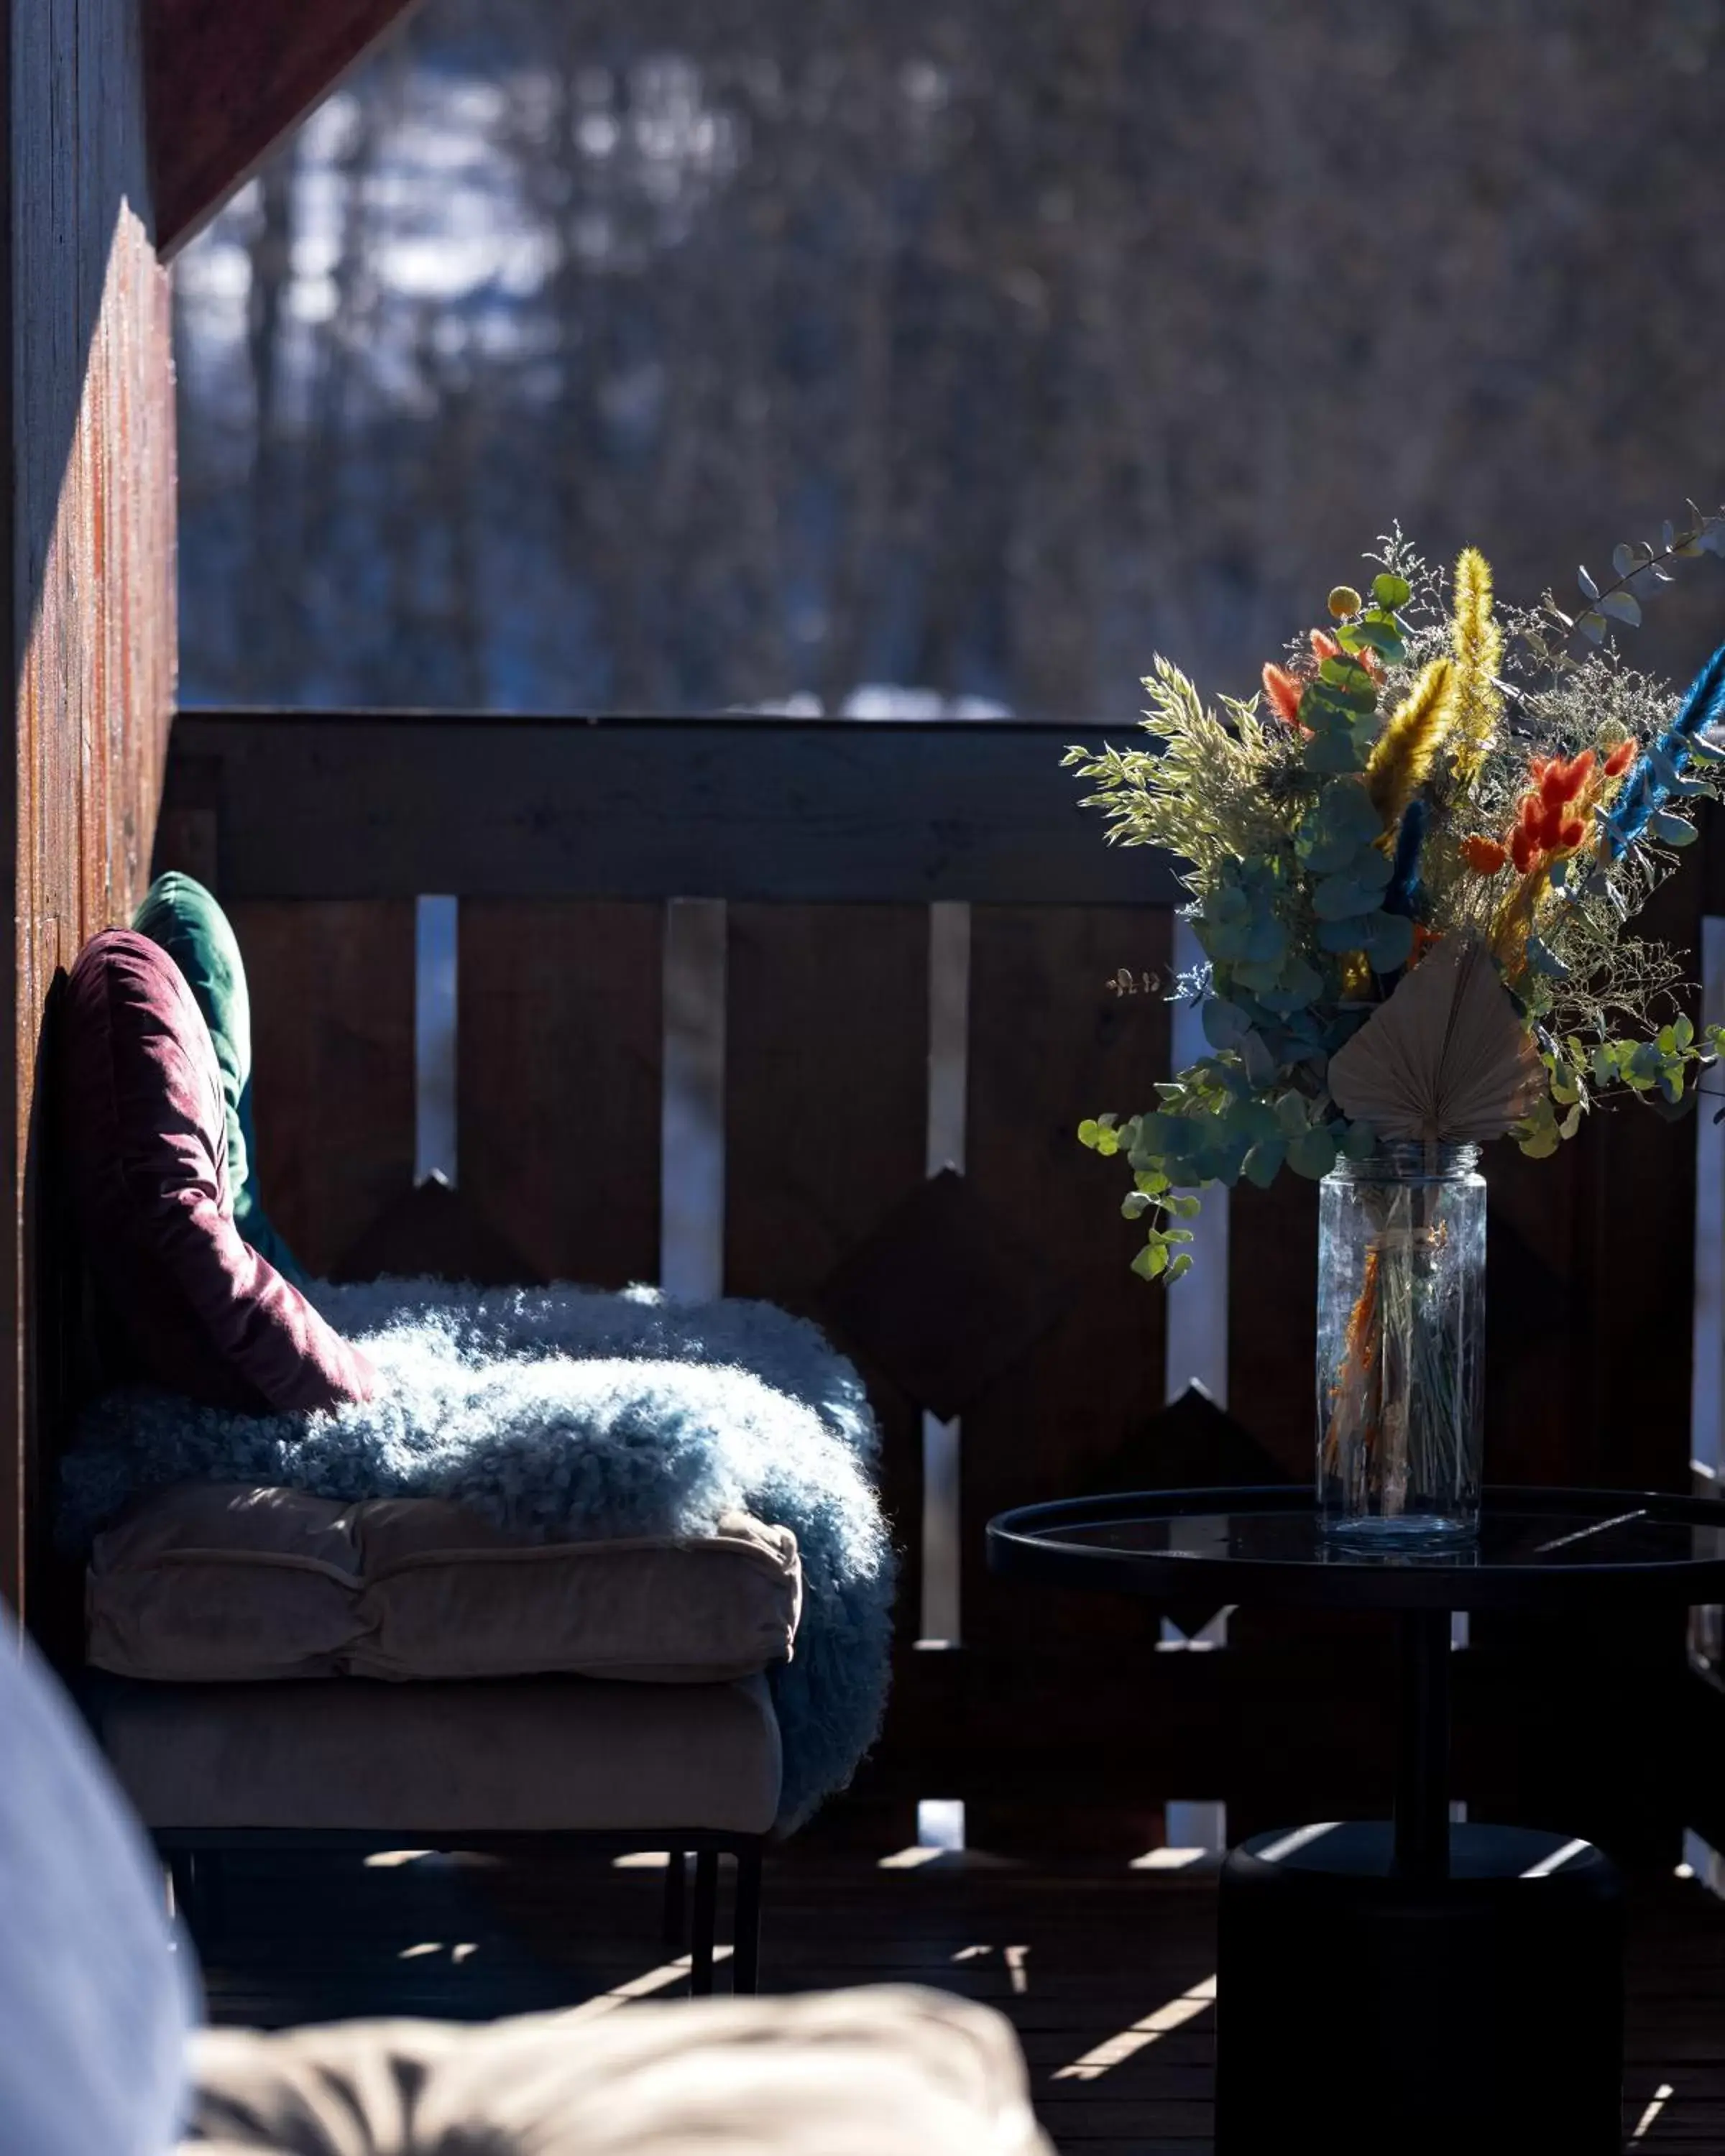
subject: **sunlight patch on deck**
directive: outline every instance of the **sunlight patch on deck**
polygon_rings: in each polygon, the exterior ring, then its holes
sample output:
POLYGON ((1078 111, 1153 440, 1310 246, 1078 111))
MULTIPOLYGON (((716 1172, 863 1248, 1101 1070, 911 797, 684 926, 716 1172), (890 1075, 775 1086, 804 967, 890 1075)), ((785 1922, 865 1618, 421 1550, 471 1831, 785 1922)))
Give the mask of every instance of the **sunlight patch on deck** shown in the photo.
POLYGON ((1567 1842, 1522 1874, 1522 1879, 1533 1879, 1547 1877, 1561 1870, 1578 1857, 1589 1852, 1592 1845, 1587 1840, 1576 1839, 1567 1842))
MULTIPOLYGON (((1029 1989, 1027 1964, 1030 1948, 1027 1943, 1008 1944, 999 1950, 1008 1974, 1009 1987, 1014 1995, 1025 1995, 1029 1989)), ((991 1943, 983 1943, 969 1945, 955 1951, 949 1958, 953 1964, 969 1964, 986 1958, 997 1951, 991 1943)))
POLYGON ((913 1845, 889 1854, 879 1859, 877 1868, 889 1870, 913 1870, 941 1864, 953 1866, 961 1863, 964 1853, 923 1845, 913 1845))
POLYGON ((1332 1821, 1312 1824, 1295 1830, 1256 1852, 1259 1861, 1267 1863, 1279 1862, 1334 1831, 1341 1823, 1332 1821))
POLYGON ((1656 2122, 1675 2092, 1672 2084, 1661 2083, 1652 2098, 1645 2107, 1629 2138, 1631 2144, 1642 2141, 1656 2122))
POLYGON ((1053 2080, 1092 2082, 1213 2008, 1216 1999, 1217 1979, 1213 1974, 1183 1994, 1053 2073, 1053 2080))
MULTIPOLYGON (((667 1989, 688 1979, 691 1968, 691 1957, 684 1955, 619 1984, 564 2014, 561 2018, 568 2024, 598 2018, 630 2003, 667 1989)), ((733 1949, 729 1944, 716 1945, 713 1956, 716 1966, 731 1958, 733 1949)))

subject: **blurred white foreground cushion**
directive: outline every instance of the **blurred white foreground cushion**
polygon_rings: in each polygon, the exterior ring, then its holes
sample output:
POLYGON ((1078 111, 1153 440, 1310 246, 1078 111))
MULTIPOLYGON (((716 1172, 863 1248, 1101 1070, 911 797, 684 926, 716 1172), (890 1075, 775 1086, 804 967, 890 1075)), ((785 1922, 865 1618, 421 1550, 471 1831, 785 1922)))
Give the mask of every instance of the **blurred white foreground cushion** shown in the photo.
POLYGON ((72 1706, 0 1603, 0 2156, 163 2156, 173 2145, 182 2108, 185 2040, 195 2015, 186 1962, 175 1953, 159 1867, 72 1706))
POLYGON ((215 2030, 198 2038, 194 2138, 182 2156, 291 2151, 291 2156, 1052 2156, 1031 2114, 1022 2058, 1010 2026, 992 2010, 941 1993, 901 1986, 788 1998, 716 1999, 530 2016, 479 2028, 425 2022, 352 2024, 268 2035, 215 2030))

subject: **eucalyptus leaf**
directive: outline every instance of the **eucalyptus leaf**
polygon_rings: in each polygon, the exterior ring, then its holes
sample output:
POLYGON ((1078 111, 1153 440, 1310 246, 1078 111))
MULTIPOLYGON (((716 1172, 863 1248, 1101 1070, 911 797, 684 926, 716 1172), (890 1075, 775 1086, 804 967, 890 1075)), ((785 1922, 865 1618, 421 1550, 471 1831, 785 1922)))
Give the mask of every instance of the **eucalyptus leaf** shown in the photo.
POLYGON ((1269 1050, 1260 1033, 1255 1030, 1246 1035, 1241 1045, 1241 1051, 1247 1075, 1255 1086, 1264 1086, 1275 1075, 1276 1060, 1269 1050))
POLYGON ((1594 644, 1598 644, 1602 642, 1608 626, 1606 617, 1601 613, 1589 609, 1580 616, 1574 626, 1594 644))
POLYGON ((1281 1096, 1275 1106, 1275 1114, 1278 1127, 1285 1136, 1292 1138, 1302 1133, 1308 1127, 1306 1101, 1298 1093, 1290 1091, 1281 1096))
POLYGON ((1379 912, 1372 916, 1363 948, 1373 970, 1379 973, 1390 973, 1405 965, 1413 950, 1414 923, 1405 916, 1379 912))
POLYGON ((1298 1175, 1319 1180, 1334 1167, 1338 1153, 1337 1143, 1330 1131, 1322 1125, 1312 1127, 1288 1143, 1287 1163, 1298 1175))
POLYGON ((1317 927, 1317 940, 1320 948, 1329 952, 1339 954, 1363 949, 1372 931, 1373 916, 1357 915, 1331 921, 1321 921, 1317 927))
POLYGON ((1681 848, 1693 843, 1698 834, 1696 826, 1683 818, 1662 809, 1656 809, 1649 818, 1648 829, 1654 837, 1674 847, 1681 848))
POLYGON ((1600 611, 1613 619, 1631 626, 1640 626, 1642 618, 1640 606, 1635 598, 1626 589, 1607 593, 1599 602, 1600 611))
POLYGON ((1201 1023, 1205 1039, 1212 1047, 1222 1051, 1238 1046, 1250 1028, 1250 1019, 1235 1004, 1216 998, 1207 998, 1201 1011, 1201 1023))
POLYGON ((1596 602, 1599 597, 1599 586, 1584 564, 1579 568, 1578 583, 1584 597, 1590 602, 1596 602))

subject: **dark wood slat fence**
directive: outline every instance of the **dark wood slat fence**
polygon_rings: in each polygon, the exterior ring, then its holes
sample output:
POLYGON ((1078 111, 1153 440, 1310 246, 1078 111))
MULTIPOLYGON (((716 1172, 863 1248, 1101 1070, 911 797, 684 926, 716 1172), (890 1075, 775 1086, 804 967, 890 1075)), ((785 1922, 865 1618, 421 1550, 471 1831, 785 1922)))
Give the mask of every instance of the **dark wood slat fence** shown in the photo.
MULTIPOLYGON (((1150 1458, 1164 1394, 1164 1299, 1126 1272, 1135 1234, 1112 1214, 1118 1178, 1072 1141, 1083 1113, 1141 1106, 1169 1061, 1168 1004, 1111 988, 1116 972, 1166 973, 1178 886, 1167 860, 1106 847, 1058 757, 1076 726, 504 719, 377 714, 188 713, 176 722, 157 860, 205 876, 233 909, 252 974, 261 1161, 272 1211, 315 1268, 332 1270, 410 1190, 414 1156, 413 899, 424 891, 460 897, 458 1086, 460 1203, 534 1275, 614 1285, 657 1276, 666 906, 678 898, 725 901, 724 1286, 816 1316, 859 1357, 886 1430, 885 1491, 908 1565, 895 1700, 872 1787, 1003 1806, 1084 1789, 1151 1810, 1167 1795, 1226 1797, 1235 1819, 1381 1800, 1389 1757, 1382 1641, 1360 1631, 1325 1643, 1275 1617, 1243 1617, 1225 1654, 1156 1653, 1156 1614, 1133 1604, 1007 1594, 983 1573, 982 1525, 1000 1507, 1116 1482, 1121 1460, 1150 1458), (968 904, 970 962, 964 1175, 928 1179, 930 905, 968 904), (918 1650, 924 1408, 962 1414, 962 1645, 918 1650)), ((1686 1486, 1693 1130, 1639 1116, 1602 1119, 1555 1163, 1493 1159, 1490 1368, 1492 1477, 1686 1486)), ((1502 1652, 1472 1655, 1462 1685, 1464 1779, 1512 1811, 1585 1768, 1603 1812, 1671 1825, 1676 1799, 1645 1789, 1674 1743, 1681 1642, 1645 1640, 1610 1681, 1502 1631, 1502 1652)), ((1233 1412, 1286 1474, 1308 1471, 1316 1206, 1310 1186, 1292 1183, 1233 1201, 1229 1369, 1233 1412)), ((1664 898, 1666 933, 1695 945, 1700 878, 1664 898)))

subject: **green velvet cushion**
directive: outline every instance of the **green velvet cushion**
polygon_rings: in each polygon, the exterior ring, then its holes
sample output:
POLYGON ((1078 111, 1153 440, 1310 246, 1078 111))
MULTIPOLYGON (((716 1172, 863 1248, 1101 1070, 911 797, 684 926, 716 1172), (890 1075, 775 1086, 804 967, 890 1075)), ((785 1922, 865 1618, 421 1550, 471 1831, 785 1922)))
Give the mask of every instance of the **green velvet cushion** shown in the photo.
POLYGON ((258 1193, 251 1098, 252 1052, 249 997, 242 955, 231 925, 213 896, 193 877, 171 871, 153 883, 136 916, 133 929, 167 952, 183 976, 208 1025, 219 1065, 225 1105, 228 1174, 236 1227, 245 1242, 292 1283, 303 1286, 306 1276, 268 1219, 258 1193))

